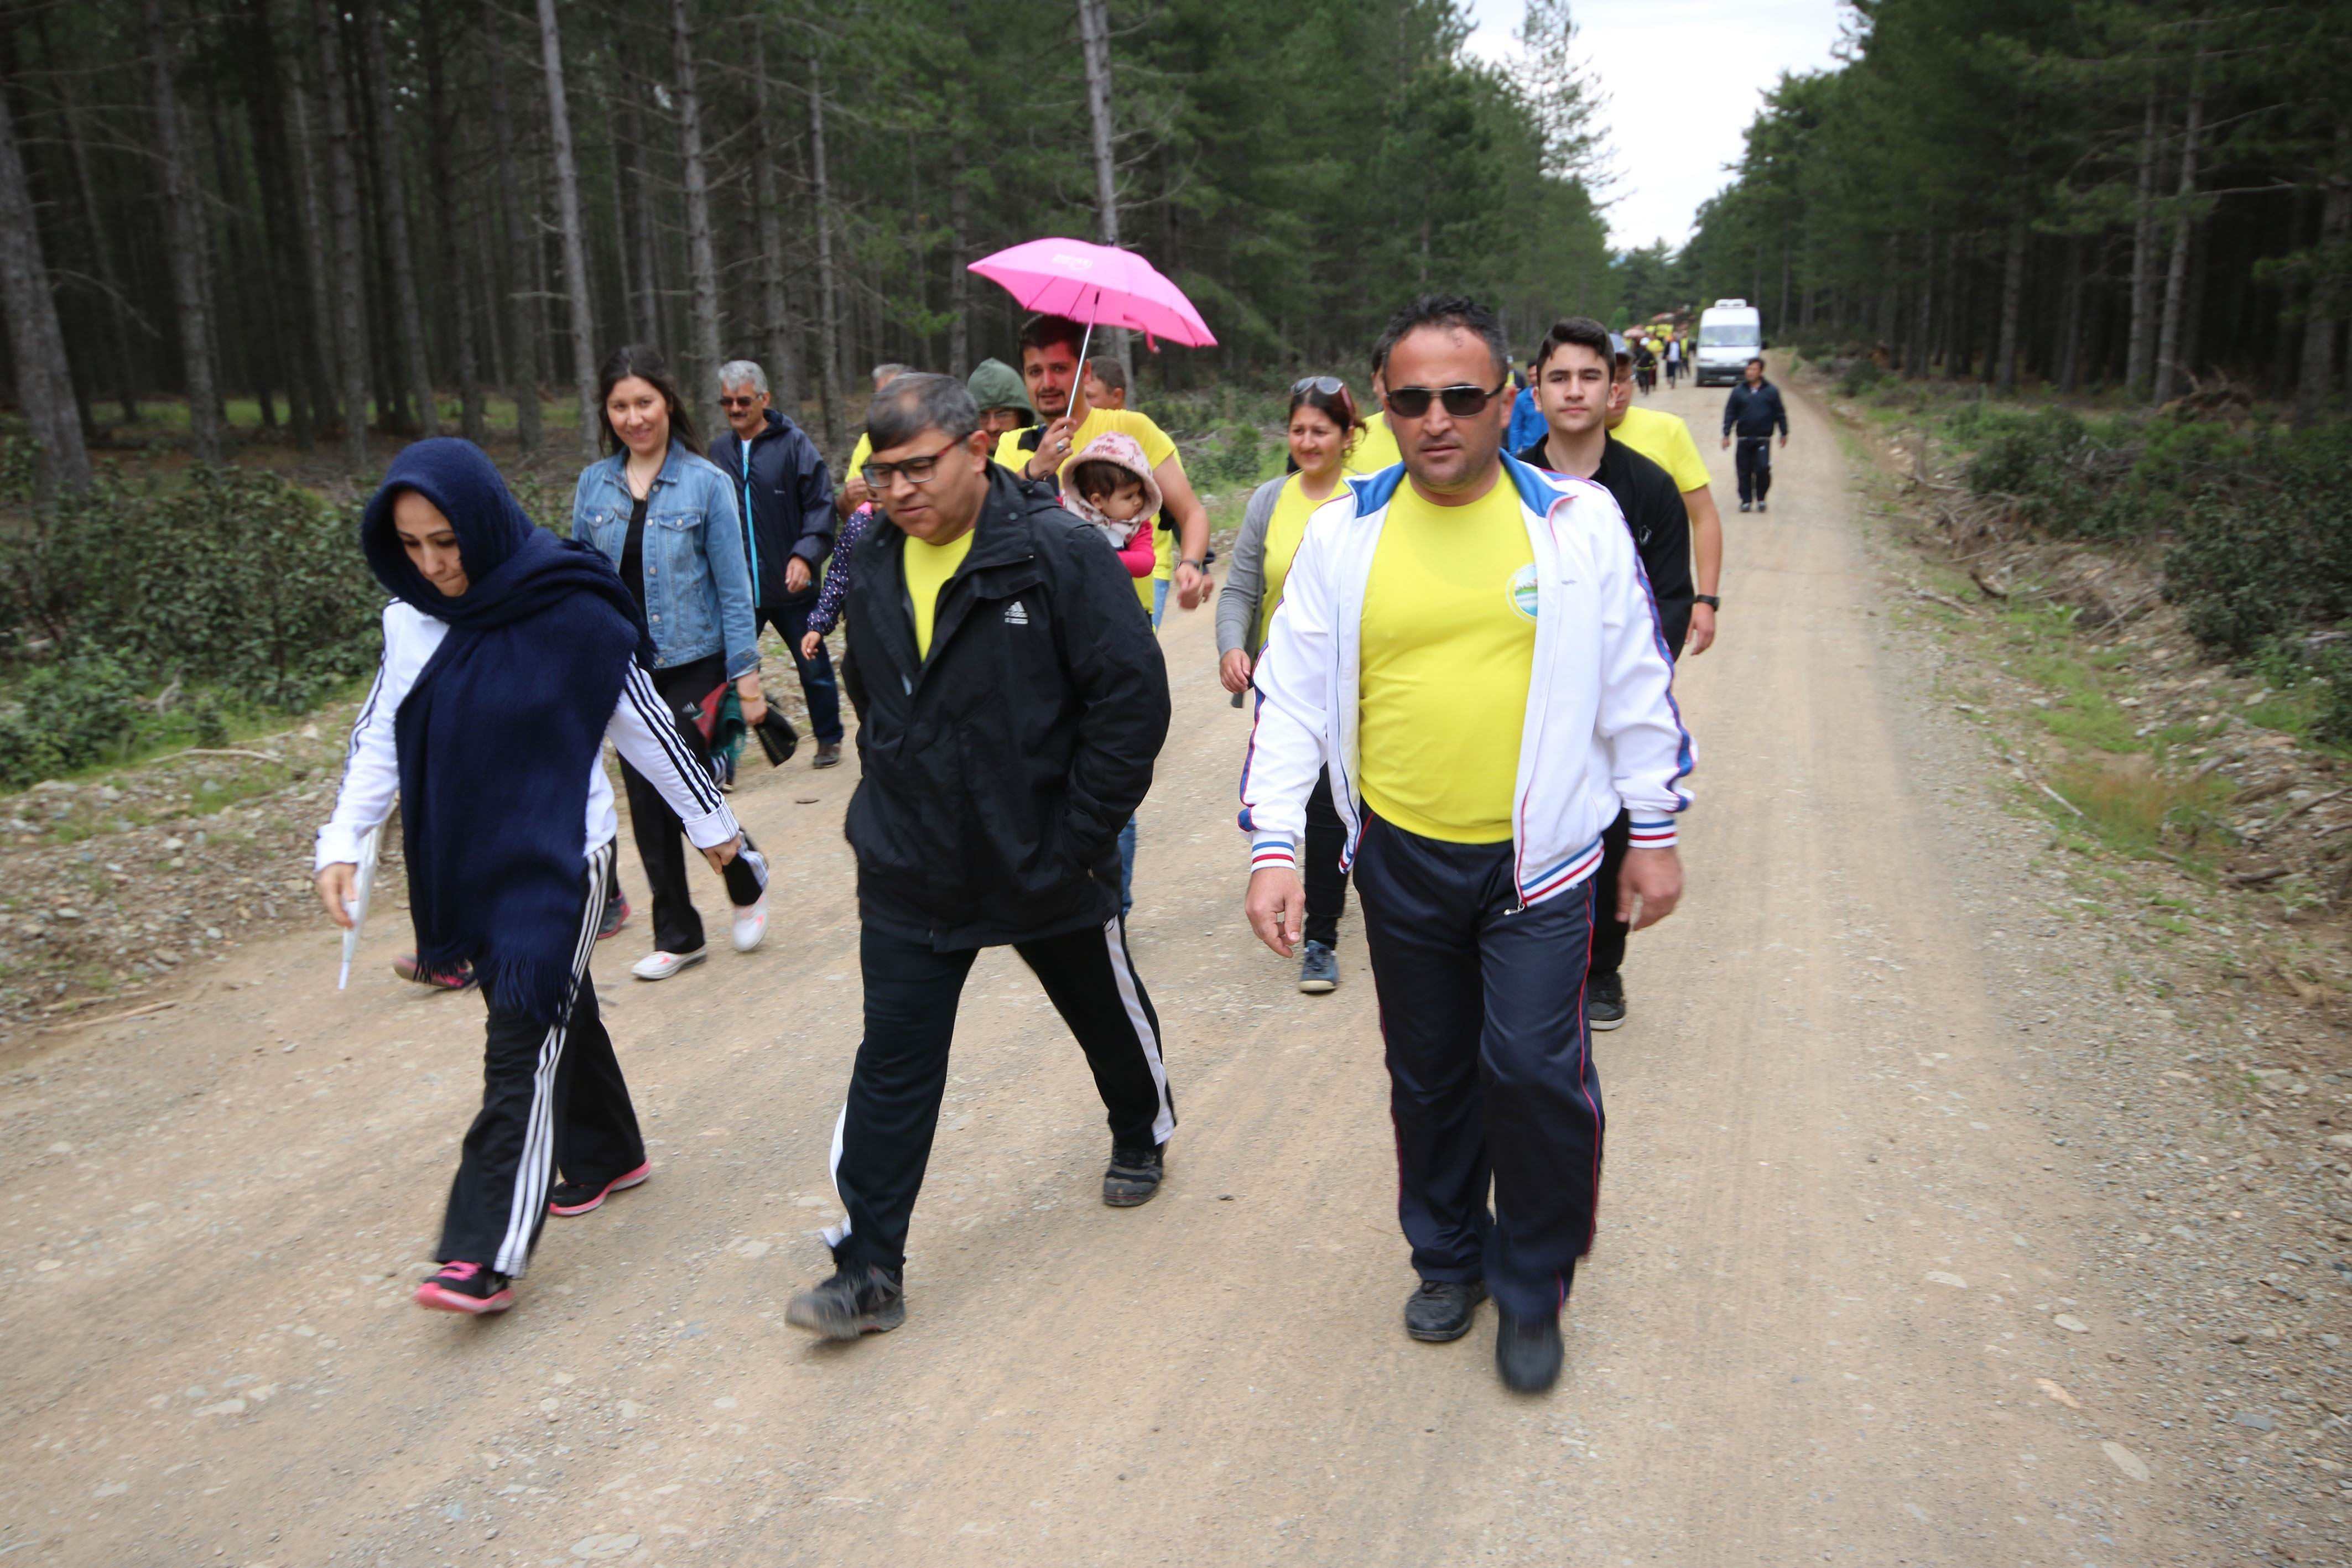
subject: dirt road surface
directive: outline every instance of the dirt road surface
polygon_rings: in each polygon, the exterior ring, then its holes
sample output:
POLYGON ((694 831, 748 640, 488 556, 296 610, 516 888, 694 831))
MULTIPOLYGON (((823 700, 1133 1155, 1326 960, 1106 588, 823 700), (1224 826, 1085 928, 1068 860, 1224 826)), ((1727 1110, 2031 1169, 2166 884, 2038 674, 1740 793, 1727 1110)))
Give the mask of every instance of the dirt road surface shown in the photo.
POLYGON ((2216 1563, 2187 1435, 2151 1420, 2144 1308, 2089 1255, 2105 1218, 2083 1157, 2037 1120, 2044 1059, 1989 967, 2018 946, 1958 873, 1981 850, 1948 762, 1917 748, 1919 701, 1854 525, 1847 470, 1822 415, 1800 399, 1769 517, 1738 517, 1710 431, 1721 393, 1685 392, 1734 535, 1721 643, 1679 682, 1701 755, 1684 912, 1633 945, 1631 1024, 1600 1042, 1611 1129, 1600 1240, 1570 1303, 1567 1375, 1549 1398, 1512 1398, 1491 1373, 1491 1311, 1454 1346, 1411 1343, 1374 998, 1351 915, 1336 995, 1304 998, 1239 918, 1244 854, 1232 800, 1245 719, 1215 686, 1210 615, 1172 613, 1165 637, 1178 717, 1143 823, 1133 946, 1161 1015, 1181 1121, 1164 1194, 1132 1213, 1097 1201, 1107 1134, 1082 1061, 1016 960, 991 954, 968 988, 941 1136, 914 1227, 907 1326, 850 1347, 814 1344, 781 1322, 786 1295, 823 1273, 828 1141, 859 1030, 855 918, 841 815, 856 771, 762 773, 735 799, 782 868, 768 945, 655 988, 629 980, 644 919, 598 954, 599 986, 652 1144, 656 1179, 589 1218, 552 1221, 514 1312, 479 1323, 411 1306, 478 1077, 480 1002, 422 994, 385 972, 405 923, 380 917, 351 992, 336 994, 331 930, 244 949, 180 1010, 69 1037, 10 1062, 0 1097, 12 1172, 0 1209, 0 1562, 34 1563, 927 1563, 2136 1564, 2216 1563))

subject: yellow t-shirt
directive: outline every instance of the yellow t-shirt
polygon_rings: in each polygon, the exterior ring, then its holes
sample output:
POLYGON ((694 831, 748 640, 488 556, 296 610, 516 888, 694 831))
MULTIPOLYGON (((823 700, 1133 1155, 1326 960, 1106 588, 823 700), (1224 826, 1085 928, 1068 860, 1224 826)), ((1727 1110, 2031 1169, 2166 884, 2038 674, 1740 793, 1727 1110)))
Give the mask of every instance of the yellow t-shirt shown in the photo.
POLYGON ((927 660, 931 640, 939 595, 968 554, 975 529, 970 529, 946 545, 932 545, 908 536, 904 554, 904 568, 908 594, 913 610, 914 630, 919 655, 927 660))
POLYGON ((1348 473, 1368 475, 1402 463, 1401 453, 1392 432, 1389 427, 1384 411, 1376 410, 1367 417, 1366 429, 1343 462, 1348 473))
POLYGON ((1293 474, 1285 480, 1269 519, 1263 544, 1261 606, 1252 648, 1263 648, 1272 618, 1278 606, 1286 576, 1314 510, 1338 493, 1338 485, 1320 500, 1311 499, 1305 494, 1303 475, 1293 474))
MULTIPOLYGON (((1172 458, 1181 466, 1174 442, 1149 417, 1136 411, 1101 409, 1090 405, 1087 416, 1071 431, 1073 457, 1096 438, 1108 433, 1125 434, 1136 440, 1153 469, 1172 458)), ((1138 594, 1147 612, 1154 600, 1153 580, 1172 579, 1178 545, 1174 532, 1157 529, 1155 547, 1156 567, 1152 576, 1135 580, 1138 594)), ((1017 472, 1023 471, 1033 454, 1020 446, 1026 429, 1008 432, 999 439, 994 460, 1017 472)))
POLYGON ((1360 719, 1360 785, 1365 800, 1382 817, 1408 832, 1449 842, 1490 843, 1510 840, 1517 765, 1534 654, 1537 591, 1534 555, 1514 485, 1500 476, 1487 495, 1465 507, 1438 507, 1421 497, 1408 480, 1396 490, 1371 564, 1361 618, 1360 719))
POLYGON ((1621 423, 1611 430, 1609 434, 1666 469, 1679 491, 1688 492, 1707 486, 1709 475, 1685 422, 1679 416, 1651 408, 1635 406, 1628 408, 1621 423))
POLYGON ((855 476, 861 474, 866 464, 872 455, 871 440, 869 434, 860 433, 848 462, 844 477, 855 476))

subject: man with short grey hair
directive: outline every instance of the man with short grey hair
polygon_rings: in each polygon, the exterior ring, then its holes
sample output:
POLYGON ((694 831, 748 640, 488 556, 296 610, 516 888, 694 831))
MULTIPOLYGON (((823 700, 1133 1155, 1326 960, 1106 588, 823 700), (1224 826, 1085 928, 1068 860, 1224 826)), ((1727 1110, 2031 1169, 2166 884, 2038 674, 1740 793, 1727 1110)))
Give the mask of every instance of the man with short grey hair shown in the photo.
POLYGON ((1157 1193, 1175 1119, 1155 1012, 1129 958, 1118 904, 1118 831, 1146 795, 1171 716, 1166 667, 1123 568, 1098 532, 995 463, 971 392, 953 378, 915 373, 891 383, 868 413, 874 453, 866 469, 885 517, 856 544, 848 593, 848 678, 861 706, 861 779, 844 823, 857 865, 865 1029, 834 1145, 834 1180, 848 1217, 829 1231, 837 1273, 789 1303, 788 1322, 837 1340, 890 1329, 903 1320, 908 1228, 938 1124, 961 990, 982 947, 1011 945, 1032 970, 1087 1058, 1112 1133, 1102 1201, 1134 1207, 1157 1193))
POLYGON ((801 648, 815 602, 817 573, 832 549, 835 527, 832 485, 824 459, 806 434, 771 404, 770 389, 763 369, 752 360, 734 360, 718 371, 719 400, 728 429, 712 441, 708 456, 733 482, 751 576, 755 616, 782 636, 797 668, 816 746, 813 765, 820 769, 838 765, 843 731, 837 684, 829 656, 821 641, 811 656, 801 648))

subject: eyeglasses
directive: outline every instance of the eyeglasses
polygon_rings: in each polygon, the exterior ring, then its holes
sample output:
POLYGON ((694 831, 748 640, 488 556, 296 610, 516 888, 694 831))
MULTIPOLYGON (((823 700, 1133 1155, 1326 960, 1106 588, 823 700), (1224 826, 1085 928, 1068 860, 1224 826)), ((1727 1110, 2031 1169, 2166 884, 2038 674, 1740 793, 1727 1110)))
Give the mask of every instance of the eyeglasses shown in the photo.
POLYGON ((1441 401, 1448 415, 1460 418, 1473 417, 1482 413, 1508 382, 1507 377, 1491 390, 1466 383, 1434 389, 1417 387, 1389 388, 1383 400, 1388 413, 1399 417, 1416 421, 1427 415, 1433 400, 1441 401))
POLYGON ((1311 376, 1302 378, 1292 384, 1289 390, 1291 397, 1296 398, 1311 392, 1326 396, 1338 396, 1347 390, 1343 379, 1333 376, 1311 376))
POLYGON ((869 486, 878 492, 887 492, 896 477, 904 477, 910 486, 921 486, 929 483, 937 476, 938 463, 946 454, 965 444, 956 441, 951 441, 929 455, 912 457, 895 463, 885 463, 869 460, 862 470, 869 486))
POLYGON ((719 401, 723 410, 747 409, 755 405, 758 401, 757 395, 732 397, 721 395, 719 401))

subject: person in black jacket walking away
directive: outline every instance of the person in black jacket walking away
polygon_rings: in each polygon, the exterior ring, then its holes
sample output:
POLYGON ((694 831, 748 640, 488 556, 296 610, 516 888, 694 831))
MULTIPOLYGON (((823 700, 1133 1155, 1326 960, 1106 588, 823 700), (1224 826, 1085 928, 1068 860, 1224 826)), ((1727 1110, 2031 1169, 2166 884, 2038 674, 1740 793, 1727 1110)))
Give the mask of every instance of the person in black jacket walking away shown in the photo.
POLYGON ((912 373, 892 382, 869 410, 867 479, 886 516, 858 542, 849 579, 847 682, 860 712, 861 779, 845 824, 857 862, 865 1030, 834 1145, 834 1179, 847 1218, 827 1231, 837 1271, 789 1303, 788 1322, 827 1337, 849 1340, 903 1322, 907 1229, 936 1132, 961 988, 981 947, 1011 944, 1033 970, 1087 1055, 1108 1113, 1113 1147, 1101 1194, 1112 1207, 1139 1206, 1158 1191, 1175 1121, 1156 1015, 1125 947, 1117 834, 1146 794, 1171 716, 1164 663, 1129 577, 1101 535, 994 465, 975 402, 960 381, 912 373))
POLYGON ((834 545, 834 492, 825 463, 812 441, 794 423, 772 407, 766 373, 757 362, 739 359, 722 365, 719 373, 720 405, 730 429, 711 442, 709 458, 735 486, 751 575, 755 616, 783 637, 797 668, 816 746, 813 765, 820 769, 838 765, 843 733, 835 674, 821 640, 813 655, 802 649, 817 593, 817 575, 834 545))
POLYGON ((1771 478, 1771 438, 1777 427, 1781 446, 1788 444, 1789 423, 1780 390, 1765 379, 1765 361, 1759 356, 1747 361, 1743 382, 1727 395, 1723 419, 1723 445, 1729 448, 1736 434, 1739 443, 1735 458, 1741 512, 1764 512, 1771 478))

